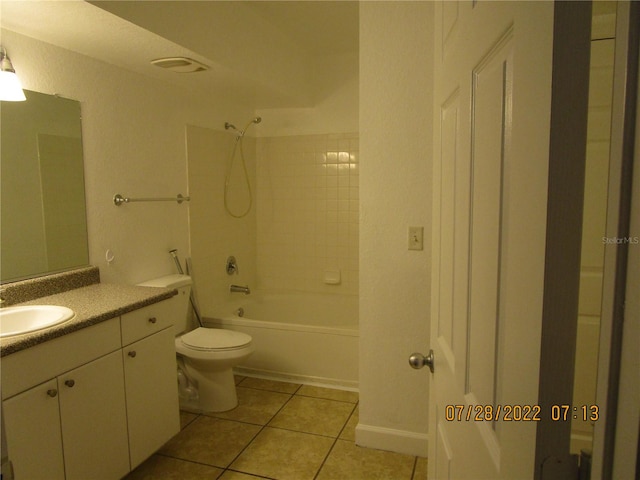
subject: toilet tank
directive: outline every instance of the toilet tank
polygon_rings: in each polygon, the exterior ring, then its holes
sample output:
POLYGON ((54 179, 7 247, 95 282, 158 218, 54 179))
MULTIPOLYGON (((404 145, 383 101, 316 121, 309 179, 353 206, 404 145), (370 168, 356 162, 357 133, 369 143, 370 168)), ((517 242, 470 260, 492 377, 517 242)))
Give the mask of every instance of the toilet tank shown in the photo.
POLYGON ((192 282, 191 277, 187 275, 177 274, 172 274, 146 281, 138 284, 137 286, 170 288, 178 290, 178 294, 169 300, 173 317, 174 331, 176 335, 192 328, 190 316, 190 294, 192 282))

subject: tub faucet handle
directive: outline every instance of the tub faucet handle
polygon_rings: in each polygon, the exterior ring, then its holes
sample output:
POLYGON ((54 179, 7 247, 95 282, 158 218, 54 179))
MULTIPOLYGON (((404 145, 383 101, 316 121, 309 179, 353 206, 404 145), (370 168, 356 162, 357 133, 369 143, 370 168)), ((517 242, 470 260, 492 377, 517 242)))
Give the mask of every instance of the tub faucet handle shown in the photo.
POLYGON ((228 275, 238 274, 239 270, 236 259, 234 256, 229 256, 226 263, 226 271, 228 275))

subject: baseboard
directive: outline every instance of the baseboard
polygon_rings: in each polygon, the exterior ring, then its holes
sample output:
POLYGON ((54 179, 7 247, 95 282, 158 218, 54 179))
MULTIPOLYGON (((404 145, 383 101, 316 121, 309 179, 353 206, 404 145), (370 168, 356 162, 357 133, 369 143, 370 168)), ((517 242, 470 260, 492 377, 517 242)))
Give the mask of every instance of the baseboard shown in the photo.
POLYGON ((419 433, 382 427, 367 425, 361 423, 356 426, 356 444, 363 447, 389 451, 423 457, 427 457, 428 449, 428 434, 419 433))
POLYGON ((241 375, 272 380, 324 387, 358 392, 358 383, 350 381, 322 377, 318 377, 266 370, 250 368, 241 366, 233 368, 236 375, 241 375))

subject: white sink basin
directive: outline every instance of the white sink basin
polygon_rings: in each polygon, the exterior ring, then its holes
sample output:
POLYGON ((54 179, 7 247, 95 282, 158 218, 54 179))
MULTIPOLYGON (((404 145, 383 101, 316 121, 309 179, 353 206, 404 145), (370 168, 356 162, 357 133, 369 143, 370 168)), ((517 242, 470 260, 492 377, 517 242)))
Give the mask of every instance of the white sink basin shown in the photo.
POLYGON ((9 307, 0 309, 0 337, 6 337, 28 333, 47 328, 60 324, 69 320, 75 316, 75 312, 69 308, 61 306, 39 305, 23 306, 9 307))

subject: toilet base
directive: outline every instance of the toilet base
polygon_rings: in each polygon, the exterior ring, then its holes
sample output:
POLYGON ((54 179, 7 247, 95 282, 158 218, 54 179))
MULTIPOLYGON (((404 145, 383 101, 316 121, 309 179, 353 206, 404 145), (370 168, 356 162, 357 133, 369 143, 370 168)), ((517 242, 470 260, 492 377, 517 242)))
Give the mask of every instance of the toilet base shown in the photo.
POLYGON ((220 372, 207 372, 206 377, 206 381, 199 380, 198 395, 199 393, 199 405, 203 412, 223 412, 235 408, 238 404, 235 382, 232 369, 228 369, 220 372))
POLYGON ((196 383, 197 393, 197 398, 180 398, 180 407, 185 410, 199 413, 208 412, 223 412, 235 408, 238 404, 235 382, 232 368, 229 368, 217 371, 203 371, 197 368, 192 368, 187 360, 183 364, 190 380, 196 383))
MULTIPOLYGON (((177 337, 175 341, 178 364, 183 366, 189 381, 197 388, 197 401, 199 410, 203 412, 223 412, 235 408, 238 404, 233 367, 243 362, 254 351, 250 336, 242 334, 240 340, 249 342, 237 348, 229 348, 224 346, 224 341, 222 348, 205 349, 191 348, 185 345, 182 337, 177 337)), ((213 334, 213 338, 209 338, 211 345, 218 345, 214 334, 241 333, 212 329, 199 328, 185 335, 198 334, 204 338, 213 334)), ((195 338, 201 343, 202 339, 195 338)), ((196 401, 195 394, 192 399, 196 401)))

